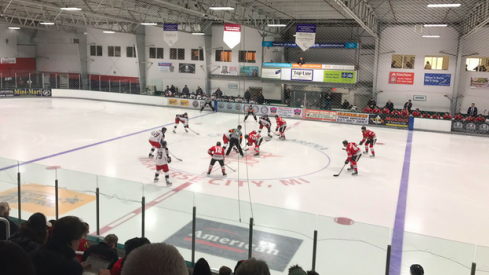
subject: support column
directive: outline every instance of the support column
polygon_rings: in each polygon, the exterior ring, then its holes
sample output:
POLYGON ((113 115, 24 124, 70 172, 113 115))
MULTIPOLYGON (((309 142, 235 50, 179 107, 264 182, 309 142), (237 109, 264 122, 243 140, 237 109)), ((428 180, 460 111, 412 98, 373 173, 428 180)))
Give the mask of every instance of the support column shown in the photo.
POLYGON ((462 60, 463 56, 462 51, 463 47, 462 46, 463 39, 459 35, 458 42, 458 46, 456 60, 456 66, 454 75, 453 80, 453 88, 451 98, 450 97, 451 102, 450 111, 452 115, 456 114, 457 103, 458 99, 458 94, 459 86, 458 88, 459 83, 459 79, 461 76, 462 60))
POLYGON ((212 22, 209 22, 210 25, 207 25, 204 29, 205 36, 204 37, 204 44, 205 72, 205 91, 204 89, 205 94, 209 96, 212 94, 211 87, 211 77, 210 79, 211 69, 212 47, 212 28, 213 30, 212 22))
POLYGON ((138 62, 139 74, 139 79, 140 89, 139 91, 135 91, 135 93, 143 93, 146 89, 146 50, 145 31, 145 27, 143 26, 138 26, 135 31, 136 39, 136 46, 135 44, 138 62))
POLYGON ((380 49, 380 43, 381 35, 379 31, 378 34, 376 38, 375 39, 375 48, 374 59, 373 78, 373 83, 372 96, 376 102, 377 100, 377 96, 378 90, 377 92, 378 73, 378 69, 379 59, 380 53, 379 55, 380 49))
POLYGON ((80 60, 81 88, 84 90, 88 90, 89 88, 88 71, 88 58, 89 58, 88 54, 87 36, 85 35, 86 29, 82 29, 78 28, 76 30, 76 38, 79 40, 78 47, 79 58, 80 60))

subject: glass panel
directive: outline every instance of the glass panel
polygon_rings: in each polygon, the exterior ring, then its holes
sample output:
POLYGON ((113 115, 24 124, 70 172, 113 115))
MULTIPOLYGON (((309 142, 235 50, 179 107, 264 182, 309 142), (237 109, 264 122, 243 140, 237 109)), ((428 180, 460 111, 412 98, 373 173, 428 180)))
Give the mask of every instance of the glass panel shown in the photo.
POLYGON ((18 195, 18 187, 17 176, 18 168, 17 166, 18 162, 14 160, 0 158, 0 169, 5 169, 0 171, 0 202, 8 202, 11 209, 10 216, 18 218, 18 195))
POLYGON ((476 263, 476 274, 481 274, 488 273, 489 271, 489 247, 479 246, 477 247, 475 263, 476 263))

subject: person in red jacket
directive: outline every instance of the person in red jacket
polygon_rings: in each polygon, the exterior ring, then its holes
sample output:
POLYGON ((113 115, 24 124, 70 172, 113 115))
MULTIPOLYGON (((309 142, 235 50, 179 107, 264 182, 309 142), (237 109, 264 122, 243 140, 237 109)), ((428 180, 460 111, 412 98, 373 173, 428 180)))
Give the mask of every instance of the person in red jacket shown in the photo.
POLYGON ((464 119, 463 115, 461 113, 457 113, 454 118, 456 120, 463 121, 464 119))
POLYGON ((390 110, 386 107, 384 107, 382 111, 382 114, 390 114, 390 110))
POLYGON ((486 119, 481 115, 483 114, 479 114, 477 118, 476 117, 476 122, 484 122, 482 123, 486 122, 486 119))
POLYGON ((412 114, 413 117, 421 117, 422 115, 420 111, 419 112, 419 108, 417 108, 412 114))
POLYGON ((147 244, 151 244, 151 242, 146 238, 140 238, 136 237, 127 241, 124 243, 125 251, 125 256, 117 261, 114 265, 110 271, 110 275, 121 275, 124 264, 127 258, 132 251, 142 246, 147 244))
POLYGON ((381 111, 377 105, 372 111, 373 114, 380 114, 381 112, 381 111))
POLYGON ((406 109, 404 109, 401 111, 401 115, 404 117, 408 117, 409 115, 409 111, 406 107, 406 109))
MULTIPOLYGON (((88 223, 84 222, 83 224, 85 225, 86 229, 84 233, 84 234, 80 240, 79 245, 77 251, 84 252, 89 248, 89 244, 86 238, 89 232, 89 227, 88 223)), ((81 255, 76 255, 76 256, 80 263, 81 261, 82 263, 82 258, 83 254, 81 255)))
POLYGON ((429 113, 425 113, 421 116, 424 118, 431 118, 431 115, 429 113))
POLYGON ((212 147, 208 150, 208 154, 212 157, 207 174, 209 176, 211 172, 215 163, 216 162, 220 162, 219 163, 221 167, 223 176, 226 177, 227 175, 225 172, 225 163, 224 165, 225 155, 224 150, 221 146, 221 142, 218 141, 215 146, 212 147))
POLYGON ((454 118, 447 112, 443 115, 443 119, 446 120, 451 120, 454 118))
POLYGON ((439 119, 442 117, 438 114, 436 113, 434 114, 433 114, 432 118, 435 119, 439 119))
POLYGON ((402 114, 397 110, 393 110, 391 114, 392 115, 396 116, 400 116, 402 114))
POLYGON ((466 122, 474 122, 475 121, 475 117, 469 116, 468 115, 465 119, 466 122))
POLYGON ((363 113, 372 113, 372 109, 368 106, 366 106, 363 111, 363 113))

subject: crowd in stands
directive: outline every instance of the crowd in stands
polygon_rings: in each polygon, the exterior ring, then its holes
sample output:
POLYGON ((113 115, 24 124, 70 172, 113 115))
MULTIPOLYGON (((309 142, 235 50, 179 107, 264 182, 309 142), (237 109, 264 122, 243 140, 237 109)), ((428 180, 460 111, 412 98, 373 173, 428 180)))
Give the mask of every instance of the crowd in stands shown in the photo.
MULTIPOLYGON (((234 96, 228 96, 224 94, 222 90, 218 87, 216 91, 211 95, 210 99, 213 100, 228 102, 246 103, 261 104, 266 104, 265 99, 261 90, 258 93, 257 97, 252 97, 251 93, 247 89, 242 98, 242 95, 234 96)), ((199 85, 194 93, 194 91, 190 92, 189 88, 185 85, 181 92, 173 85, 169 86, 168 85, 162 95, 166 97, 184 98, 197 99, 207 99, 207 95, 199 85)))

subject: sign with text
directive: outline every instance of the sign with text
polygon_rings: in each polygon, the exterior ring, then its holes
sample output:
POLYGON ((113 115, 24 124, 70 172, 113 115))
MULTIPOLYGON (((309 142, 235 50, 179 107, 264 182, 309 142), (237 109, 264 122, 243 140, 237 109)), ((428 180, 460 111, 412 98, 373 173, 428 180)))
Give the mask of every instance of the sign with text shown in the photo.
POLYGON ((369 124, 378 125, 382 125, 395 127, 408 128, 409 124, 409 117, 404 117, 388 115, 379 114, 377 115, 370 115, 369 118, 369 124))
POLYGON ((475 77, 471 77, 471 81, 470 84, 471 88, 489 88, 489 79, 487 78, 475 77))
POLYGON ((283 107, 279 107, 271 106, 270 109, 270 115, 278 115, 282 117, 301 117, 302 111, 302 109, 298 108, 283 107))
POLYGON ((414 95, 413 97, 413 101, 427 101, 427 96, 423 95, 414 95))
POLYGON ((281 74, 282 70, 280 69, 262 69, 262 78, 273 79, 281 79, 281 74))
MULTIPOLYGON (((326 48, 347 49, 357 49, 358 47, 358 43, 354 42, 350 42, 330 43, 325 43, 319 42, 314 44, 309 48, 326 48)), ((290 42, 270 41, 263 41, 262 44, 263 47, 277 47, 298 48, 299 46, 295 43, 290 42)))
POLYGON ((296 31, 296 39, 295 41, 298 46, 304 51, 305 51, 315 44, 316 32, 316 25, 314 24, 297 24, 296 31))
POLYGON ((390 72, 389 75, 389 84, 396 84, 413 85, 414 83, 414 73, 396 72, 390 72))
POLYGON ((362 124, 364 125, 369 124, 369 114, 358 113, 338 112, 337 115, 336 121, 339 122, 343 123, 356 124, 362 124))
POLYGON ((16 58, 0 58, 0 64, 16 64, 16 58))
POLYGON ((221 70, 220 74, 225 75, 232 75, 237 76, 238 74, 238 66, 231 66, 223 65, 225 66, 221 66, 221 70))
POLYGON ((451 131, 454 132, 466 133, 471 134, 478 134, 489 135, 489 124, 485 123, 470 122, 460 121, 452 121, 451 131))
POLYGON ((179 63, 179 73, 184 73, 195 74, 195 66, 197 65, 190 63, 179 63))
POLYGON ((240 43, 241 37, 241 25, 239 24, 234 24, 226 23, 224 26, 224 30, 223 39, 224 43, 231 49, 232 49, 237 45, 240 43))
POLYGON ((298 81, 312 81, 313 79, 314 71, 312 70, 304 70, 292 69, 291 72, 291 80, 298 81))
POLYGON ((173 72, 173 67, 172 63, 163 63, 159 62, 158 65, 159 68, 161 72, 173 72))
POLYGON ((450 86, 451 80, 451 74, 441 74, 425 73, 424 78, 424 85, 433 86, 450 86))
POLYGON ((34 88, 32 89, 6 89, 0 90, 0 97, 30 97, 34 96, 39 97, 50 97, 52 94, 50 89, 43 89, 39 88, 35 89, 34 88))
POLYGON ((164 39, 164 40, 169 46, 173 46, 178 40, 178 24, 174 23, 164 23, 163 27, 164 31, 163 33, 164 39))
POLYGON ((228 83, 228 89, 238 89, 239 85, 236 83, 228 83))
POLYGON ((239 75, 241 76, 258 77, 259 77, 259 67, 255 66, 241 66, 240 69, 239 75))
POLYGON ((356 72, 354 71, 331 71, 328 70, 324 71, 324 76, 323 80, 324 82, 333 83, 356 83, 356 72))
POLYGON ((329 121, 336 121, 337 117, 337 113, 336 111, 316 110, 307 109, 306 112, 306 119, 316 120, 329 121))

